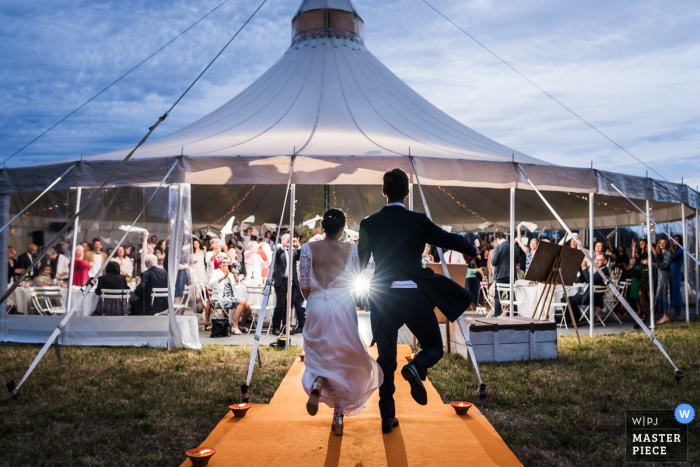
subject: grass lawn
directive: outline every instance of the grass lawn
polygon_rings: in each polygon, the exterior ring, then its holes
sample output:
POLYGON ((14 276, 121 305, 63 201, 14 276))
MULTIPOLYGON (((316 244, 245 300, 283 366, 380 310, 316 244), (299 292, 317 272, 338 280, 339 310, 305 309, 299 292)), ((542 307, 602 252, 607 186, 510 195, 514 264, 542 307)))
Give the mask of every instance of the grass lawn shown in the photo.
MULTIPOLYGON (((586 337, 580 349, 575 336, 560 337, 558 341, 559 359, 550 361, 487 363, 480 365, 481 376, 487 384, 489 398, 483 401, 476 396, 477 379, 474 373, 467 372, 467 362, 457 355, 450 354, 431 370, 430 379, 445 402, 464 400, 475 402, 525 466, 625 466, 625 409, 641 408, 674 409, 679 403, 689 403, 697 412, 700 407, 700 322, 687 323, 661 326, 656 335, 678 367, 684 371, 685 377, 678 386, 674 382, 673 369, 647 336, 640 331, 616 336, 599 336, 593 339, 586 337)), ((697 414, 690 426, 690 465, 700 465, 700 425, 697 414)))
MULTIPOLYGON (((184 451, 201 443, 234 402, 238 402, 249 359, 250 347, 206 346, 200 351, 171 352, 153 348, 62 347, 63 366, 56 366, 52 350, 21 389, 18 401, 0 395, 0 466, 177 466, 184 458, 184 451)), ((580 350, 574 336, 560 338, 558 360, 480 365, 490 398, 483 401, 476 399, 476 374, 467 372, 467 363, 459 356, 449 355, 431 370, 430 379, 445 401, 474 400, 525 466, 624 466, 624 409, 629 408, 674 408, 682 401, 700 409, 700 362, 700 322, 661 327, 658 338, 686 375, 681 385, 675 385, 671 367, 642 332, 584 340, 584 347, 580 350)), ((263 347, 263 371, 254 371, 252 402, 268 403, 300 349, 279 351, 263 347)), ((38 351, 39 345, 0 344, 0 380, 19 380, 38 351)), ((700 430, 697 420, 691 426, 691 456, 695 465, 700 464, 700 430)))
MULTIPOLYGON (((200 444, 228 410, 228 406, 240 401, 240 385, 245 381, 251 347, 205 346, 203 350, 169 352, 164 349, 126 347, 61 347, 63 365, 57 366, 53 348, 23 386, 17 400, 11 400, 6 393, 0 396, 0 466, 177 466, 185 459, 184 451, 200 444)), ((280 351, 264 347, 262 351, 263 372, 256 367, 251 385, 252 389, 251 402, 268 403, 296 357, 298 350, 280 351)), ((0 378, 3 382, 12 379, 18 382, 39 350, 37 345, 0 344, 0 378)))

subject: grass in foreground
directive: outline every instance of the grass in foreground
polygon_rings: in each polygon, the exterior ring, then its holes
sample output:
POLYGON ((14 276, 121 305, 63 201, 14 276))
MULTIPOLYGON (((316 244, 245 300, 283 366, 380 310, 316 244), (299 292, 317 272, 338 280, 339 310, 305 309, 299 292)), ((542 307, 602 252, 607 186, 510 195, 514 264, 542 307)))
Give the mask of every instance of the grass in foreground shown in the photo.
MULTIPOLYGON (((679 403, 688 403, 696 409, 700 408, 700 322, 662 326, 655 334, 678 367, 684 371, 685 377, 680 384, 675 385, 672 367, 642 331, 614 336, 598 336, 592 340, 586 337, 580 349, 575 336, 560 337, 558 341, 559 355, 558 360, 502 363, 485 363, 480 366, 481 376, 488 386, 489 399, 479 401, 476 391, 478 383, 475 373, 467 371, 467 362, 458 355, 450 354, 431 370, 430 379, 445 402, 463 400, 474 401, 525 466, 625 466, 625 409, 641 408, 656 409, 674 409, 679 403)), ((700 424, 697 419, 689 425, 690 465, 700 465, 700 424)))
MULTIPOLYGON (((12 400, 5 394, 0 397, 0 466, 177 466, 185 459, 184 451, 199 445, 226 413, 229 405, 240 402, 240 386, 245 380, 252 347, 204 346, 204 350, 169 352, 163 348, 65 347, 61 349, 63 365, 57 367, 53 349, 49 352, 21 389, 18 400, 12 400)), ((263 366, 262 371, 256 366, 252 382, 251 403, 268 403, 296 357, 298 349, 282 351, 261 347, 263 366)), ((39 345, 0 344, 0 380, 13 380, 18 382, 39 350, 39 345)))

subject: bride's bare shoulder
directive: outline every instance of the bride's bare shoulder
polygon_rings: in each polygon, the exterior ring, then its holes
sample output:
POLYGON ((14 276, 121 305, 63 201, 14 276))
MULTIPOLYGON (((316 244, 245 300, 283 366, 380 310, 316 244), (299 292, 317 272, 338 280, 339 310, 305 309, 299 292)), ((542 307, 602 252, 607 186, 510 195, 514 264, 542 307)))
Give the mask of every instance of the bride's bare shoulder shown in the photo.
POLYGON ((350 243, 338 242, 319 241, 317 242, 307 243, 308 247, 315 253, 322 254, 331 254, 336 252, 341 253, 349 254, 351 247, 352 247, 350 243))

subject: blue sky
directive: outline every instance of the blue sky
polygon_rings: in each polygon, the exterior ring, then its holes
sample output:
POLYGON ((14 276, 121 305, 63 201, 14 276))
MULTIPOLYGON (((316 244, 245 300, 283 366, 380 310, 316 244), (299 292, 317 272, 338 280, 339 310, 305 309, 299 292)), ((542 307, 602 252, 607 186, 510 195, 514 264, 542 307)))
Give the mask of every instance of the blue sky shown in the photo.
MULTIPOLYGON (((433 0, 433 4, 506 60, 671 181, 700 185, 700 22, 700 3, 692 1, 549 1, 433 0)), ((589 167, 644 176, 645 168, 562 109, 418 0, 354 1, 365 22, 365 42, 370 50, 394 72, 435 105, 473 129, 529 155, 562 165, 589 167)), ((4 0, 0 6, 0 57, 0 137, 3 159, 58 120, 217 5, 221 0, 163 2, 124 0, 117 2, 4 0)), ((9 167, 97 154, 134 145, 189 84, 257 6, 258 2, 232 0, 106 93, 8 163, 9 167)), ((250 84, 281 56, 290 43, 291 19, 299 0, 270 0, 153 136, 162 136, 211 112, 250 84)))

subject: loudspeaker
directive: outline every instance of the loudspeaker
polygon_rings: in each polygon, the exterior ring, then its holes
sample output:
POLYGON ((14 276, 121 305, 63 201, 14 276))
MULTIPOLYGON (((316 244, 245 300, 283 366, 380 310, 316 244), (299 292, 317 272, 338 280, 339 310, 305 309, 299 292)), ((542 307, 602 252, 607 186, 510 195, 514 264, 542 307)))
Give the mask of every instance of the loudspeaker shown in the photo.
POLYGON ((32 232, 32 243, 33 243, 39 247, 43 247, 45 243, 44 242, 44 231, 42 230, 37 230, 32 232))

